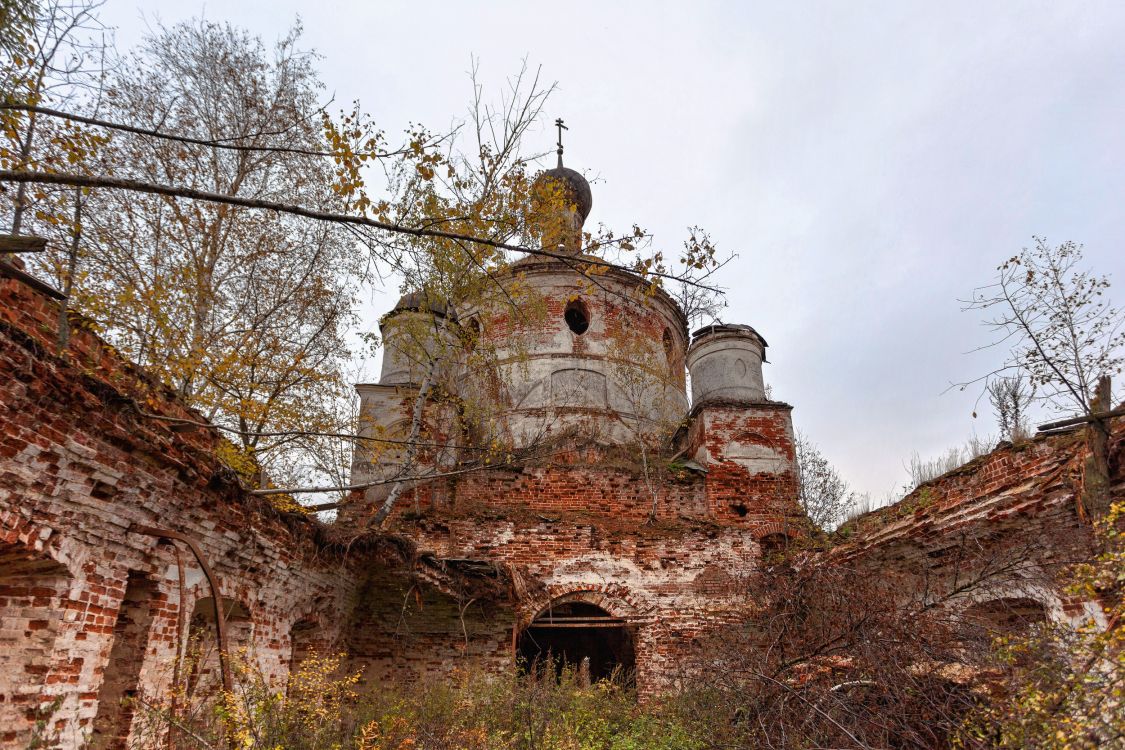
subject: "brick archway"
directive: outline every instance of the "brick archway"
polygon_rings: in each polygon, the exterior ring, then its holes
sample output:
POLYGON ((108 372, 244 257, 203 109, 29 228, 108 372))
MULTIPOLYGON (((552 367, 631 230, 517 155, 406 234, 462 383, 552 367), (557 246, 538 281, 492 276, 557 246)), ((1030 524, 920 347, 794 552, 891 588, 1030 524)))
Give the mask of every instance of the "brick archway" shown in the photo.
POLYGON ((548 585, 518 605, 516 621, 517 629, 523 629, 536 617, 551 606, 571 602, 580 602, 600 607, 613 616, 625 619, 632 624, 640 624, 648 618, 655 609, 651 606, 639 601, 630 590, 623 586, 613 584, 563 585, 548 585))
POLYGON ((629 684, 634 683, 636 670, 636 622, 614 613, 627 608, 616 607, 604 590, 588 589, 569 592, 549 599, 545 606, 537 607, 516 634, 515 649, 521 670, 553 669, 560 674, 563 669, 574 669, 581 680, 620 679, 629 684))

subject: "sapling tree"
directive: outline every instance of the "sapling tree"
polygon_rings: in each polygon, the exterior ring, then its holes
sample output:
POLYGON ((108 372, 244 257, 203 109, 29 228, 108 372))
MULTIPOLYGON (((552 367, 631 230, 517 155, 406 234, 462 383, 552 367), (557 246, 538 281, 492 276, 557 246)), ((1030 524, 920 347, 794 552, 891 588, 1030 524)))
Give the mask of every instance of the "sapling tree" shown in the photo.
POLYGON ((802 431, 797 431, 795 446, 798 481, 798 500, 808 517, 817 527, 830 530, 843 521, 852 503, 853 497, 846 482, 813 442, 802 431))
MULTIPOLYGON (((445 151, 402 159, 389 174, 390 198, 378 206, 385 218, 398 222, 426 221, 462 235, 491 239, 495 244, 440 237, 385 236, 381 241, 397 256, 404 290, 414 294, 423 310, 444 310, 445 314, 420 317, 396 330, 397 351, 414 363, 417 380, 405 446, 397 466, 405 478, 394 482, 369 523, 379 527, 393 510, 417 468, 428 402, 458 394, 465 426, 477 443, 499 447, 495 424, 484 408, 491 398, 464 398, 465 389, 452 381, 470 372, 470 380, 500 374, 494 366, 495 352, 479 334, 480 323, 473 313, 498 305, 507 306, 515 318, 525 320, 541 309, 518 282, 499 279, 509 259, 501 244, 527 239, 531 197, 530 158, 524 147, 527 131, 536 124, 554 85, 541 85, 538 74, 525 66, 510 81, 498 104, 490 104, 484 97, 474 64, 471 76, 473 95, 468 131, 449 138, 445 151)), ((364 202, 362 190, 357 189, 358 201, 364 202)))
POLYGON ((991 380, 987 386, 988 397, 996 416, 1001 438, 1006 440, 1017 441, 1024 439, 1028 436, 1028 409, 1034 396, 1034 390, 1030 387, 1027 379, 1021 371, 1009 376, 999 376, 991 380))
POLYGON ((984 323, 1000 336, 991 346, 1009 346, 1008 356, 998 368, 977 379, 961 384, 962 389, 973 383, 989 382, 997 377, 1020 372, 1025 373, 1037 401, 1056 409, 1076 409, 1085 415, 1091 413, 1098 378, 1120 374, 1125 363, 1125 313, 1111 303, 1108 294, 1110 283, 1106 276, 1093 273, 1083 266, 1082 246, 1070 241, 1051 246, 1043 237, 1036 237, 1034 248, 1026 248, 1000 265, 995 282, 974 290, 964 309, 983 311, 991 315, 984 323))
POLYGON ((661 340, 653 340, 642 332, 626 326, 615 326, 607 332, 607 359, 609 363, 609 379, 615 392, 631 412, 630 418, 621 420, 621 428, 629 437, 630 447, 639 450, 643 480, 651 501, 649 520, 654 521, 657 517, 661 492, 653 457, 668 446, 675 432, 684 422, 686 416, 683 412, 685 402, 681 377, 684 363, 673 358, 670 341, 665 349, 661 340))

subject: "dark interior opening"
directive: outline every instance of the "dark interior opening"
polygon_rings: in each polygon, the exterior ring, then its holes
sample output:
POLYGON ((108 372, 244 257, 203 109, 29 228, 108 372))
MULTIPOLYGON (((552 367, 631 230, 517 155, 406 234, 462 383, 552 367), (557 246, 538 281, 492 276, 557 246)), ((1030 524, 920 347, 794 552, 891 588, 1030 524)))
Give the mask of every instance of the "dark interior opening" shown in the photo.
POLYGON ((761 537, 758 541, 763 559, 769 559, 783 555, 789 546, 789 539, 787 535, 779 532, 775 532, 761 537))
POLYGON ((585 333, 589 326, 589 313, 584 303, 580 299, 569 302, 564 311, 564 320, 571 331, 579 335, 585 333))
MULTIPOLYGON (((187 661, 189 668, 186 684, 187 695, 191 695, 197 691, 203 694, 218 687, 221 676, 215 628, 215 603, 213 597, 204 597, 196 601, 189 623, 187 661)), ((225 617, 227 654, 237 655, 240 650, 249 648, 252 641, 252 618, 246 607, 240 601, 223 597, 221 600, 225 617)))
POLYGON ((462 340, 466 351, 473 351, 478 344, 481 334, 481 326, 479 322, 476 318, 472 318, 461 328, 462 340))
POLYGON ((316 622, 310 619, 302 619, 294 624, 290 630, 291 647, 290 664, 290 676, 296 675, 305 661, 318 653, 317 642, 320 632, 316 622))
POLYGON ((967 622, 987 630, 992 634, 1016 634, 1025 632, 1036 624, 1044 622, 1048 619, 1046 609, 1042 603, 1028 598, 1018 597, 1006 597, 974 604, 965 610, 964 618, 967 622))
POLYGON ((568 602, 554 605, 536 617, 520 636, 518 644, 521 671, 525 673, 551 664, 556 674, 560 674, 564 666, 589 675, 591 682, 612 677, 616 671, 628 684, 632 682, 635 666, 635 656, 631 630, 622 619, 613 617, 598 606, 582 602, 568 602))

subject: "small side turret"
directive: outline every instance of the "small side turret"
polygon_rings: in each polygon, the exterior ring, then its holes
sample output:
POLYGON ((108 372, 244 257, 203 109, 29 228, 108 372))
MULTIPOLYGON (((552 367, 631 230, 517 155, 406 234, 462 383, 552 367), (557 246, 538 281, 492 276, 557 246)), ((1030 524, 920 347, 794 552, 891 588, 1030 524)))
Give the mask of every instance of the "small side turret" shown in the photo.
POLYGON ((452 326, 441 324, 444 319, 456 319, 451 310, 443 303, 428 302, 420 292, 412 292, 402 296, 392 310, 382 317, 380 325, 385 350, 378 384, 388 386, 419 385, 423 379, 431 357, 436 357, 440 360, 449 360, 453 339, 452 326), (446 347, 446 351, 438 351, 438 347, 446 347))
POLYGON ((687 352, 687 365, 690 374, 693 405, 708 402, 725 402, 758 403, 766 400, 762 368, 765 357, 766 342, 750 325, 714 324, 695 331, 692 342, 687 352))
POLYGON ((691 381, 692 402, 687 453, 706 470, 706 494, 711 514, 728 522, 744 524, 762 531, 783 529, 792 534, 805 525, 797 499, 797 480, 793 431, 790 405, 766 399, 762 370, 767 343, 751 326, 732 324, 717 324, 698 329, 686 354, 691 381))
POLYGON ((457 338, 455 312, 444 304, 428 302, 423 294, 415 292, 402 295, 395 307, 380 320, 384 352, 379 382, 375 384, 356 384, 360 402, 357 432, 363 439, 355 447, 351 470, 352 483, 383 482, 365 490, 363 504, 354 503, 341 510, 338 520, 352 524, 361 523, 367 514, 378 508, 391 489, 391 483, 402 474, 423 473, 452 460, 452 451, 433 448, 449 441, 445 430, 454 421, 449 405, 443 401, 426 400, 417 441, 426 445, 426 451, 416 451, 410 466, 405 467, 418 393, 428 375, 431 389, 437 384, 447 382, 450 369, 456 366, 457 338))

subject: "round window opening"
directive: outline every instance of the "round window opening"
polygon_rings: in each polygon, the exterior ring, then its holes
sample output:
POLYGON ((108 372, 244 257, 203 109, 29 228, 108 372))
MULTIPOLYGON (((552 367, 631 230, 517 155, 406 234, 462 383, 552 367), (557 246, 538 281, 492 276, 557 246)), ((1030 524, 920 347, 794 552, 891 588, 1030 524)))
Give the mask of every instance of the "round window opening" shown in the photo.
POLYGON ((585 304, 580 300, 574 300, 567 305, 564 311, 564 319, 569 329, 575 334, 580 335, 586 332, 589 326, 589 313, 585 304))

